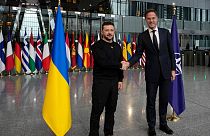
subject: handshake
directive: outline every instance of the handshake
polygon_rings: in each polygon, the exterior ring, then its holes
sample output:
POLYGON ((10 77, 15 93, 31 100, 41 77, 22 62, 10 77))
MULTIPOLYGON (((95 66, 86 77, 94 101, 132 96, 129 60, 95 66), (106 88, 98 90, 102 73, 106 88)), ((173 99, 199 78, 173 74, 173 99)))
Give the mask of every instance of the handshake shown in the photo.
POLYGON ((122 66, 123 67, 119 69, 123 70, 127 70, 130 65, 130 63, 126 61, 121 61, 122 66))

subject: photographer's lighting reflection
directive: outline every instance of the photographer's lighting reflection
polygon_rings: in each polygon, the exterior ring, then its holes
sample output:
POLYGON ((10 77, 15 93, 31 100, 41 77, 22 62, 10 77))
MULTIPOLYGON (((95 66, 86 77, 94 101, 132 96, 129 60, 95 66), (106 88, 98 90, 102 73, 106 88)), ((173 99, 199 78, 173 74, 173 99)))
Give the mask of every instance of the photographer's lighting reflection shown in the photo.
POLYGON ((133 112, 133 108, 130 106, 128 106, 128 117, 130 118, 132 116, 133 112))

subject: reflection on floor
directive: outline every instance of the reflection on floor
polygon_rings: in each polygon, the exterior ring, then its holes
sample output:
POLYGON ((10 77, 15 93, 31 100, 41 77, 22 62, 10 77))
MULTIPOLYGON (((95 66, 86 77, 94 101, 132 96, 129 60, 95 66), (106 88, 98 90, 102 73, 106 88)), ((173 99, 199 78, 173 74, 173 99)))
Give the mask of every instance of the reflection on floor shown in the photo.
MULTIPOLYGON (((47 78, 47 75, 32 76, 28 75, 29 76, 7 77, 0 78, 0 136, 50 136, 54 135, 44 122, 41 113, 47 78)), ((186 103, 186 110, 181 116, 181 120, 177 122, 168 122, 169 126, 175 131, 175 136, 209 136, 210 124, 210 81, 210 67, 200 67, 184 67, 183 74, 186 103)), ((145 91, 144 70, 130 70, 124 72, 125 77, 123 90, 120 91, 116 116, 114 132, 114 136, 147 136, 147 125, 145 117, 145 112, 146 96, 145 91)), ((79 73, 70 73, 71 83, 71 102, 73 121, 72 129, 65 135, 72 136, 87 136, 89 128, 89 120, 91 108, 91 96, 92 76, 92 72, 81 72, 79 73)), ((100 135, 103 136, 103 131, 104 113, 101 117, 100 127, 100 135)), ((158 128, 158 119, 157 122, 157 135, 164 135, 158 128)), ((168 108, 170 114, 172 109, 168 108)))

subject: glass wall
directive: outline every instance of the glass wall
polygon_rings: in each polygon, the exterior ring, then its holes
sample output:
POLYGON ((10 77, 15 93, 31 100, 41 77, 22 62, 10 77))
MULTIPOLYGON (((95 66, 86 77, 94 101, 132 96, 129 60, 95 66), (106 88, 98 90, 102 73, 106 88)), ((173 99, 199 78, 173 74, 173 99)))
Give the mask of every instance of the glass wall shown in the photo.
POLYGON ((38 30, 40 33, 39 22, 38 24, 37 10, 35 9, 29 9, 25 10, 25 11, 22 23, 20 30, 20 36, 23 37, 25 33, 26 30, 27 35, 30 36, 31 32, 35 38, 36 37, 38 36, 38 30))

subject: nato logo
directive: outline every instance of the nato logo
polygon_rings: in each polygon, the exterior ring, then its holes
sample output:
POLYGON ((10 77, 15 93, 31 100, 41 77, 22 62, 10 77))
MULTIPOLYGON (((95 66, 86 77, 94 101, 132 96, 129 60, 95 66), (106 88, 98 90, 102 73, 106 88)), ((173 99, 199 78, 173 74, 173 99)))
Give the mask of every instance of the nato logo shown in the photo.
POLYGON ((173 53, 175 54, 176 66, 176 75, 181 75, 182 73, 181 62, 181 58, 180 53, 173 53))

